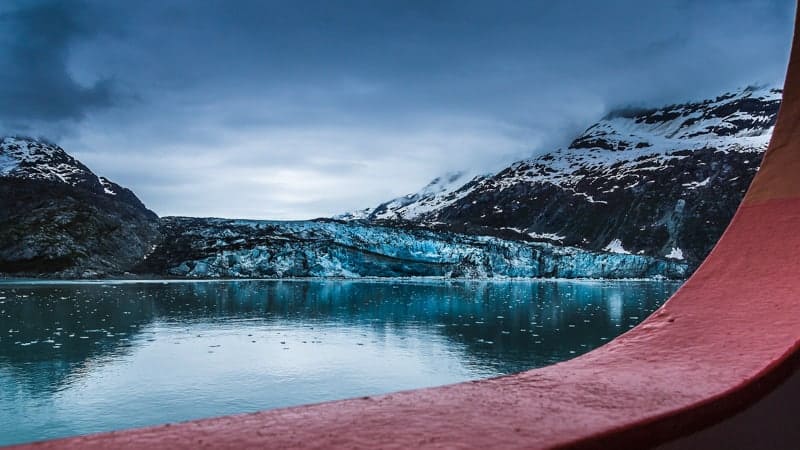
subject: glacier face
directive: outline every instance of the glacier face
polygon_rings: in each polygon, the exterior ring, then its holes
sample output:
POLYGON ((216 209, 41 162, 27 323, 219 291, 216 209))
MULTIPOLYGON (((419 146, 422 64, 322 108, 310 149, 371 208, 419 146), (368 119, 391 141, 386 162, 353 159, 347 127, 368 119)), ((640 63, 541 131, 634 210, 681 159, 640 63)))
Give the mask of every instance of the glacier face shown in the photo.
POLYGON ((355 222, 327 220, 283 222, 169 217, 162 219, 162 240, 135 271, 140 273, 184 277, 276 277, 386 277, 421 276, 467 278, 501 277, 640 278, 662 276, 670 278, 683 278, 687 273, 687 265, 681 262, 636 255, 595 252, 543 243, 528 243, 485 236, 472 236, 438 232, 415 228, 384 227, 355 222))

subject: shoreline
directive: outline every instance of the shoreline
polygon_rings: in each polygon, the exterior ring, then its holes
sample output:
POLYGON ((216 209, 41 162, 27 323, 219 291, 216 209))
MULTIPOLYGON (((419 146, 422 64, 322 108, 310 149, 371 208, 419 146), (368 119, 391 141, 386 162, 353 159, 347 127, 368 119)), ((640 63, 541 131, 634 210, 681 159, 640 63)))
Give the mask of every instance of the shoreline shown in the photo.
POLYGON ((474 278, 422 277, 293 277, 289 278, 114 278, 80 279, 36 278, 0 278, 0 285, 73 284, 160 284, 183 283, 197 283, 263 282, 294 282, 298 283, 321 282, 359 282, 382 283, 401 283, 405 284, 416 283, 474 283, 508 282, 523 283, 527 282, 548 283, 596 283, 619 282, 659 282, 682 283, 687 279, 674 279, 663 277, 635 278, 554 278, 496 277, 474 278))

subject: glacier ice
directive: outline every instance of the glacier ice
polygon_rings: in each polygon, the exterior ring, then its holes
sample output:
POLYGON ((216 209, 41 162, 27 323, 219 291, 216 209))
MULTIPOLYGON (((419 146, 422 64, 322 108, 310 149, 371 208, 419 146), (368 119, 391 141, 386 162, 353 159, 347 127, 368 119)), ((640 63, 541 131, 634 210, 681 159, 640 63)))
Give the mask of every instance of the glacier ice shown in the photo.
POLYGON ((544 243, 515 241, 485 236, 476 236, 437 232, 423 229, 379 226, 353 221, 347 222, 327 220, 283 222, 215 219, 163 218, 167 223, 164 239, 147 259, 151 272, 183 277, 384 277, 419 276, 469 278, 508 277, 610 278, 685 277, 688 266, 683 262, 637 255, 590 251, 544 243))

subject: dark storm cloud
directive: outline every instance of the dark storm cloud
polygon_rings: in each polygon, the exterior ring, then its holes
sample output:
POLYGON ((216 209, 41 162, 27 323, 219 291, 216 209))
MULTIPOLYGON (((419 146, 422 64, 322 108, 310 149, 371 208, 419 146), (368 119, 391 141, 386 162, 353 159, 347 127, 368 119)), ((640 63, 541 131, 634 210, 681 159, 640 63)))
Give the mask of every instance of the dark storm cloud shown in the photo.
POLYGON ((331 214, 411 191, 443 171, 457 169, 488 170, 516 158, 552 149, 613 108, 644 106, 711 96, 751 83, 780 83, 788 53, 794 4, 792 0, 561 1, 314 1, 113 1, 87 0, 77 2, 23 2, 2 8, 2 76, 0 121, 47 134, 56 125, 72 130, 61 143, 98 170, 130 186, 160 213, 232 215, 255 217, 302 217, 331 214))
POLYGON ((76 39, 87 39, 95 36, 96 25, 81 15, 82 3, 65 1, 61 2, 37 2, 25 4, 12 4, 0 11, 0 28, 2 32, 2 43, 0 47, 0 122, 6 130, 16 127, 24 130, 37 123, 57 123, 64 120, 80 120, 89 109, 110 106, 112 102, 112 82, 108 79, 98 80, 89 85, 82 85, 75 81, 67 69, 68 48, 76 39))

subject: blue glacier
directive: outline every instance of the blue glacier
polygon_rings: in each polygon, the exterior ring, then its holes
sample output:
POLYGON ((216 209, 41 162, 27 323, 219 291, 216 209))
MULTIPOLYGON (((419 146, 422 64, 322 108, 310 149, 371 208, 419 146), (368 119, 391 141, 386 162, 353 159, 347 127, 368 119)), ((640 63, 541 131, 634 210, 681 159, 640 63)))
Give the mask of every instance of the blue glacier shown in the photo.
POLYGON ((540 242, 515 241, 495 237, 466 235, 415 228, 385 227, 357 221, 340 221, 328 219, 305 221, 268 221, 201 218, 168 217, 162 219, 162 239, 147 256, 136 272, 163 276, 201 278, 369 277, 393 277, 416 276, 463 278, 517 277, 526 278, 646 278, 659 277, 679 279, 687 276, 688 268, 684 262, 638 255, 592 251, 540 242))

